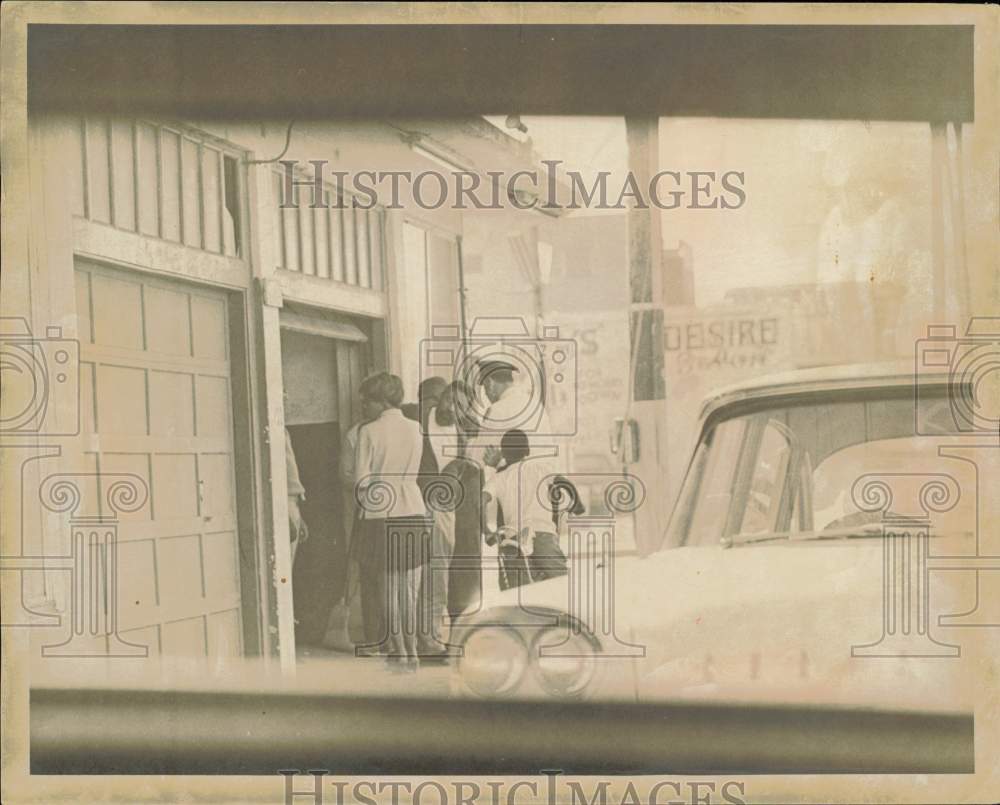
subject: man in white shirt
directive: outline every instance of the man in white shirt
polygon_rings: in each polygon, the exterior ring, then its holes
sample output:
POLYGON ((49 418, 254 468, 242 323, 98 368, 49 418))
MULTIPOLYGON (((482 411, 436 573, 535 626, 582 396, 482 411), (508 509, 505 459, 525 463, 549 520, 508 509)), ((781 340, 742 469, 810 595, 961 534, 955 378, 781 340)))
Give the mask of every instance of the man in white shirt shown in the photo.
POLYGON ((494 359, 480 362, 478 380, 490 404, 486 410, 480 429, 502 434, 515 427, 524 431, 531 438, 532 434, 552 436, 549 419, 542 400, 534 396, 527 385, 515 383, 515 376, 518 372, 517 367, 506 361, 494 359))
POLYGON ((498 445, 503 434, 516 427, 527 435, 534 461, 540 461, 553 474, 558 467, 552 456, 545 453, 553 449, 552 442, 553 433, 548 416, 541 399, 536 399, 527 385, 515 383, 514 376, 518 371, 512 363, 498 359, 481 361, 478 365, 478 381, 489 404, 477 423, 478 435, 469 442, 468 458, 483 464, 487 479, 500 461, 498 445))

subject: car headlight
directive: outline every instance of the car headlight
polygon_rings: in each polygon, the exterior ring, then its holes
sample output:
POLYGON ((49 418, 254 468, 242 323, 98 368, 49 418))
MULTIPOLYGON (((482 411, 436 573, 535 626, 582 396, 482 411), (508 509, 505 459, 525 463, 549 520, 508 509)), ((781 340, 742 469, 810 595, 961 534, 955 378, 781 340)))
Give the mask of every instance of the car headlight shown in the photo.
POLYGON ((511 693, 519 686, 528 664, 527 646, 517 631, 504 627, 483 627, 473 631, 463 644, 463 651, 458 664, 460 673, 465 683, 473 692, 485 697, 501 696, 511 693))
POLYGON ((583 635, 563 626, 546 629, 539 633, 533 643, 531 655, 536 677, 542 688, 551 695, 559 697, 574 697, 582 695, 593 681, 597 669, 596 648, 592 642, 583 635))

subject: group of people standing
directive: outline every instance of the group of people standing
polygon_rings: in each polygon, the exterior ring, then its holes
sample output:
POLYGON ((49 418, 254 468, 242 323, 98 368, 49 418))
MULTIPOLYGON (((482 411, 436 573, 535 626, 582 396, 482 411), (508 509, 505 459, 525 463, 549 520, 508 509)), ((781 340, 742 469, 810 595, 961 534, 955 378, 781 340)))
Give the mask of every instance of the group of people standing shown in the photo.
MULTIPOLYGON (((535 581, 566 573, 566 558, 560 547, 552 495, 567 490, 549 490, 557 465, 556 456, 536 447, 533 432, 507 427, 531 403, 514 381, 515 368, 502 360, 480 362, 473 384, 432 376, 421 383, 416 404, 404 404, 404 388, 400 377, 384 372, 367 377, 360 385, 362 419, 347 432, 341 455, 341 480, 352 487, 357 504, 348 560, 357 563, 364 641, 355 649, 358 655, 383 656, 394 671, 413 672, 422 661, 441 662, 449 656, 444 629, 448 619, 479 602, 483 581, 481 561, 484 543, 498 546, 501 587, 535 581), (431 506, 430 496, 443 492, 451 505, 431 506)), ((548 433, 543 406, 535 416, 535 432, 548 433)), ((559 482, 575 493, 563 477, 559 482)))

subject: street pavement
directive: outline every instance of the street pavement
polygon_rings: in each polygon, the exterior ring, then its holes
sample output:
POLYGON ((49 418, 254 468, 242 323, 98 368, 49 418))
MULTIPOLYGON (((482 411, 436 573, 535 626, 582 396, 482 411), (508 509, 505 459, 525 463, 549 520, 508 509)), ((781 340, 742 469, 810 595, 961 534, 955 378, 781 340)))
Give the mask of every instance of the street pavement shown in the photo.
POLYGON ((447 665, 429 664, 423 666, 414 674, 401 674, 390 671, 382 657, 356 657, 350 654, 312 646, 304 646, 297 651, 298 664, 311 679, 319 672, 324 680, 328 680, 331 691, 343 689, 356 690, 361 682, 366 689, 383 694, 400 694, 431 697, 447 697, 450 691, 449 682, 451 670, 447 665))

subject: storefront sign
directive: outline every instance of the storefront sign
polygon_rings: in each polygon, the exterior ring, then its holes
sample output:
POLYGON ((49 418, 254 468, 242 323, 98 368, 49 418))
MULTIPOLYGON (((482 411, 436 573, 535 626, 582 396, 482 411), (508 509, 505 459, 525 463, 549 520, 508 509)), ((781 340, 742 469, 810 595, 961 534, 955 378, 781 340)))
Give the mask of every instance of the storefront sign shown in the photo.
POLYGON ((723 373, 762 369, 776 365, 787 339, 786 329, 780 317, 742 314, 715 315, 703 314, 697 317, 664 322, 665 371, 668 377, 696 373, 723 373))

